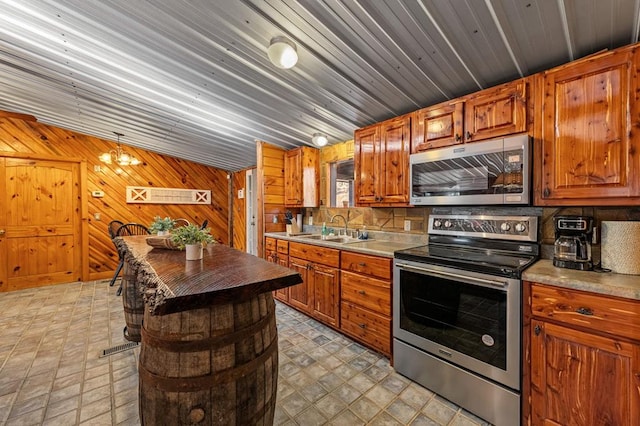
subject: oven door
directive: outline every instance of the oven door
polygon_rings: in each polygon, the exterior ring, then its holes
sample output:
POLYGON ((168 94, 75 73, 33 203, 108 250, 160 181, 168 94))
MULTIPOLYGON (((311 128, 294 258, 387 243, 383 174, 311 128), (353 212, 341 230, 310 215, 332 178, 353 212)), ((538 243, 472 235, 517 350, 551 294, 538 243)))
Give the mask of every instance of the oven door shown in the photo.
POLYGON ((418 262, 394 259, 393 308, 393 334, 395 338, 449 362, 464 368, 516 390, 520 390, 521 300, 521 280, 477 273, 418 262))

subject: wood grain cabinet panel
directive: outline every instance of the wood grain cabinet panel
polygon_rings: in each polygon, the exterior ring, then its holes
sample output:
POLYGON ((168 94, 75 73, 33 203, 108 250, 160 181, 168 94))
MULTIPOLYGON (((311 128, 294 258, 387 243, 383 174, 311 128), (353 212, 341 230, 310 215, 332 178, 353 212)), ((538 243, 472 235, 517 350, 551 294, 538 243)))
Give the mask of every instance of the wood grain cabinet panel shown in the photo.
POLYGON ((492 88, 481 91, 465 98, 464 113, 464 142, 471 142, 513 134, 527 131, 527 79, 521 79, 492 88))
POLYGON ((356 130, 354 134, 355 190, 356 203, 362 206, 407 205, 409 200, 409 177, 410 131, 411 115, 405 115, 370 126, 356 130))
POLYGON ((353 337, 368 346, 374 348, 387 355, 390 355, 390 343, 389 338, 391 331, 391 320, 388 316, 381 315, 350 302, 343 301, 341 305, 341 329, 347 334, 353 337))
POLYGON ((299 147, 285 153, 284 164, 284 176, 285 206, 290 207, 319 207, 320 184, 319 169, 319 150, 309 147, 299 147))
POLYGON ((529 365, 525 365, 525 378, 523 394, 529 396, 530 405, 524 408, 523 424, 540 425, 619 425, 626 426, 637 425, 640 417, 640 332, 639 327, 640 301, 623 299, 535 283, 525 283, 525 294, 529 294, 529 303, 526 312, 524 359, 529 361, 529 365))
POLYGON ((412 113, 412 133, 411 154, 427 150, 505 136, 528 131, 529 123, 529 85, 533 83, 531 79, 522 79, 480 91, 452 102, 443 103, 421 109, 412 113))
POLYGON ((533 174, 536 179, 535 204, 542 205, 640 205, 640 158, 637 123, 640 118, 638 71, 638 54, 635 49, 628 48, 597 56, 550 70, 543 74, 542 121, 541 161, 533 174))
POLYGON ((392 272, 391 265, 392 261, 390 258, 386 258, 358 253, 355 252, 343 251, 341 258, 341 269, 361 274, 369 275, 387 280, 391 279, 392 272))
POLYGON ((411 153, 415 153, 431 149, 444 147, 464 143, 463 137, 464 133, 463 124, 463 119, 464 103, 460 101, 440 104, 415 111, 412 115, 412 132, 411 153))

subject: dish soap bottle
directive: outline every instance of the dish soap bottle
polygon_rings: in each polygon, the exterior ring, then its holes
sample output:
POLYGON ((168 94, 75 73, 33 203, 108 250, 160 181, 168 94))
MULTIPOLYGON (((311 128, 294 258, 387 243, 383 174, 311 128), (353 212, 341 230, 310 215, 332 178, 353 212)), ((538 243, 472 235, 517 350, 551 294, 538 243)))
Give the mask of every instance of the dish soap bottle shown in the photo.
POLYGON ((322 226, 321 235, 323 240, 327 238, 328 234, 328 231, 326 226, 326 222, 323 222, 322 226))

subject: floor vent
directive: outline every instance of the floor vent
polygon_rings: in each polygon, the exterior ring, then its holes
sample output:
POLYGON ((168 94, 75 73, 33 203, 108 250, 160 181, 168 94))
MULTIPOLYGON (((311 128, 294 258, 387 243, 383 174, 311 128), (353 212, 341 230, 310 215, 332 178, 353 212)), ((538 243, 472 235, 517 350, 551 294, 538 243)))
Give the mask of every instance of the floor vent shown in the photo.
POLYGON ((138 342, 129 342, 124 344, 116 346, 103 350, 101 356, 100 354, 100 358, 112 355, 121 352, 132 349, 139 346, 141 344, 138 342))

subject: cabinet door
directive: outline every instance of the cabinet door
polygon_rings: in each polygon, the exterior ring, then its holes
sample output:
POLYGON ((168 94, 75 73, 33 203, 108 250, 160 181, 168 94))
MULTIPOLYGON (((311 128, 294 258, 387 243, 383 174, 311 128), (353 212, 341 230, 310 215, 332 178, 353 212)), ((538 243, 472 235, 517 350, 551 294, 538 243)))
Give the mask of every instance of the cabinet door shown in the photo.
POLYGON ((464 126, 465 130, 464 138, 465 142, 470 142, 513 134, 527 131, 527 84, 525 79, 517 81, 482 91, 465 100, 464 126))
POLYGON ((286 152, 285 155, 284 167, 285 175, 284 185, 285 191, 285 205, 294 207, 302 205, 303 197, 303 186, 302 157, 303 153, 301 148, 297 148, 286 152))
POLYGON ((412 132, 411 153, 415 153, 431 149, 449 146, 462 143, 463 139, 463 102, 457 102, 450 104, 441 104, 415 111, 411 119, 412 123, 412 132))
MULTIPOLYGON (((274 295, 277 299, 285 302, 289 302, 289 287, 287 287, 274 291, 274 295)), ((289 266, 289 260, 287 255, 277 254, 277 263, 282 266, 287 267, 289 266)), ((281 240, 278 240, 279 244, 281 240)))
POLYGON ((297 308, 302 311, 309 313, 311 312, 311 308, 310 304, 312 300, 309 290, 310 286, 310 279, 309 275, 308 262, 297 258, 289 257, 289 268, 294 270, 300 274, 303 280, 303 283, 289 287, 289 304, 297 308))
POLYGON ((377 179, 378 188, 377 199, 378 202, 393 204, 394 203, 408 203, 409 199, 409 165, 410 143, 410 130, 411 118, 409 114, 404 116, 388 120, 380 124, 380 167, 377 179))
POLYGON ((578 331, 539 320, 531 320, 531 379, 532 425, 620 425, 636 425, 639 414, 640 384, 640 348, 633 344, 578 331))
POLYGON ((339 273, 338 269, 315 264, 309 272, 312 277, 313 297, 313 308, 312 313, 314 317, 328 324, 338 327, 340 315, 339 312, 339 297, 340 293, 339 286, 339 273))
MULTIPOLYGON (((582 205, 629 204, 630 200, 619 197, 631 197, 640 195, 640 186, 638 182, 638 171, 640 167, 638 139, 631 127, 631 117, 637 117, 640 110, 636 101, 637 71, 633 50, 624 50, 549 71, 544 74, 544 92, 542 118, 542 160, 539 165, 541 183, 535 195, 537 205, 582 205)), ((639 199, 631 204, 639 204, 639 199)))
POLYGON ((356 202, 359 204, 369 204, 377 202, 377 179, 378 179, 380 139, 379 125, 374 125, 356 130, 354 134, 354 153, 355 175, 355 190, 356 202))

